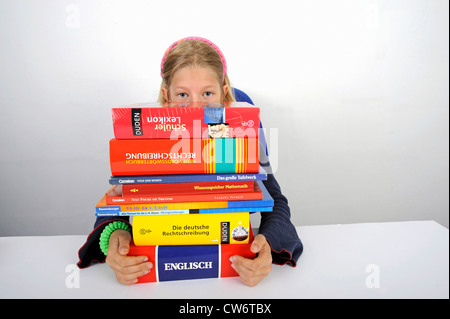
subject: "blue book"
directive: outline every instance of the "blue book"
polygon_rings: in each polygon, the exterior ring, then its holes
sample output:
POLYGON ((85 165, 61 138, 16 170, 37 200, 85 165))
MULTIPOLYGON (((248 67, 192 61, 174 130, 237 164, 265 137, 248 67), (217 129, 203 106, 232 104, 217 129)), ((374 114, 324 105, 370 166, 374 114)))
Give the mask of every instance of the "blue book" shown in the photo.
POLYGON ((258 181, 267 179, 267 173, 261 169, 258 173, 234 173, 212 174, 192 174, 170 175, 147 175, 125 176, 111 176, 108 182, 112 185, 131 184, 149 184, 178 183, 201 182, 217 182, 240 181, 258 181))
POLYGON ((147 211, 113 211, 95 212, 95 215, 100 217, 111 216, 123 216, 146 215, 158 215, 181 214, 200 214, 223 213, 235 213, 248 212, 251 214, 257 212, 269 212, 273 211, 273 207, 269 206, 264 207, 253 207, 231 208, 223 208, 201 209, 193 209, 171 210, 147 211))

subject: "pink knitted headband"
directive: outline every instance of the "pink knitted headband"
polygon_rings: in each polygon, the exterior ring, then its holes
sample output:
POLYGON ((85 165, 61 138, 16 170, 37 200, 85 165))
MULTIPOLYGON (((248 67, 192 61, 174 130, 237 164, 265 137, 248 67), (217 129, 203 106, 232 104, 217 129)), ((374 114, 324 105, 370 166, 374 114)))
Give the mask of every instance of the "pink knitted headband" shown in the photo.
POLYGON ((221 51, 215 44, 208 40, 204 38, 200 37, 187 37, 179 40, 175 42, 168 48, 164 54, 162 59, 160 68, 161 70, 161 78, 163 75, 163 69, 165 61, 169 53, 175 46, 184 41, 189 40, 198 40, 206 43, 212 46, 219 55, 221 59, 223 66, 223 81, 224 81, 226 73, 227 73, 227 66, 225 58, 222 52, 221 51))

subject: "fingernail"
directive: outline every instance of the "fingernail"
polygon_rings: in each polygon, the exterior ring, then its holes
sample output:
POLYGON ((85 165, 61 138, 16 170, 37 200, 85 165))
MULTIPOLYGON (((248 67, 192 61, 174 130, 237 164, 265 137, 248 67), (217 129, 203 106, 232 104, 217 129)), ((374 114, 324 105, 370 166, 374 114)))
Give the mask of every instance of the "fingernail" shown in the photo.
POLYGON ((236 261, 236 258, 233 256, 232 255, 229 259, 229 261, 233 263, 234 262, 236 261))

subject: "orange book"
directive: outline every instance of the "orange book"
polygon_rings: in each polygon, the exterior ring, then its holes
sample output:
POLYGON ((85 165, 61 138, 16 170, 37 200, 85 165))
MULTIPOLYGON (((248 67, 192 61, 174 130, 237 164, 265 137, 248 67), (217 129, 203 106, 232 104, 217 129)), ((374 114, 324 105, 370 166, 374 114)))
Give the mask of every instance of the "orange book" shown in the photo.
POLYGON ((259 142, 257 138, 221 138, 219 139, 181 139, 177 140, 165 139, 120 140, 116 139, 110 139, 110 160, 112 176, 172 174, 193 174, 204 173, 208 174, 225 173, 255 173, 259 171, 259 142))

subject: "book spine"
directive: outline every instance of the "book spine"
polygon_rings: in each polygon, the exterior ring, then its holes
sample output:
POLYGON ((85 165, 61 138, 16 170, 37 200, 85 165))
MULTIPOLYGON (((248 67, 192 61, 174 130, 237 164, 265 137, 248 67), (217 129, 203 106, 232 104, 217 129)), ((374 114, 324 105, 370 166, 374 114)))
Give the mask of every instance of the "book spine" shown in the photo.
POLYGON ((262 200, 262 192, 245 192, 241 193, 199 194, 190 194, 172 195, 134 196, 106 196, 106 202, 108 205, 125 204, 129 204, 154 203, 163 203, 200 202, 205 202, 209 201, 213 202, 218 201, 232 201, 255 200, 262 200))
POLYGON ((238 181, 236 182, 207 182, 177 183, 155 184, 148 184, 126 185, 122 185, 122 196, 151 195, 185 194, 206 194, 223 193, 246 192, 250 192, 254 191, 254 181, 238 181))
POLYGON ((165 139, 181 137, 186 138, 236 137, 241 138, 245 137, 256 138, 259 136, 260 119, 260 112, 259 108, 252 106, 247 107, 147 107, 113 108, 112 113, 114 134, 116 139, 165 139))
POLYGON ((241 201, 219 201, 197 202, 166 203, 144 204, 130 204, 110 205, 106 204, 106 198, 96 205, 95 211, 99 213, 109 213, 141 211, 158 211, 173 210, 196 209, 227 209, 236 208, 241 209, 245 208, 247 212, 252 207, 273 207, 274 203, 273 199, 266 199, 251 201, 253 200, 241 201))
POLYGON ((125 211, 103 212, 95 212, 95 216, 101 217, 120 216, 126 216, 147 215, 159 215, 180 214, 193 214, 197 212, 191 212, 192 210, 187 209, 185 210, 177 210, 155 211, 125 211))
MULTIPOLYGON (((137 211, 147 211, 170 210, 193 209, 230 208, 261 207, 274 206, 274 201, 273 199, 265 187, 262 181, 258 181, 255 189, 258 187, 261 191, 263 196, 262 200, 226 201, 189 202, 173 203, 138 204, 140 203, 128 205, 123 204, 115 205, 108 205, 106 202, 106 195, 103 196, 96 206, 96 212, 103 213, 112 213, 126 211, 124 212, 137 211)), ((114 185, 108 193, 116 190, 114 185)))
POLYGON ((228 202, 224 201, 210 202, 194 202, 172 203, 148 204, 117 205, 106 205, 106 195, 97 206, 96 204, 96 212, 111 212, 119 212, 123 211, 127 212, 134 211, 140 211, 144 210, 148 211, 169 210, 192 209, 219 208, 228 208, 228 202))
POLYGON ((229 244, 246 244, 249 240, 249 212, 244 213, 214 214, 193 214, 171 215, 141 216, 133 216, 133 239, 136 246, 157 245, 206 245, 229 244))
POLYGON ((163 139, 127 140, 110 139, 110 160, 111 172, 113 176, 135 175, 174 174, 194 174, 203 173, 207 174, 226 173, 255 173, 259 171, 259 144, 257 139, 251 138, 223 138, 219 139, 183 139, 179 140, 163 139))
POLYGON ((191 209, 169 210, 152 211, 147 210, 127 211, 106 211, 100 212, 96 211, 95 216, 103 217, 108 216, 124 216, 147 215, 157 215, 180 214, 202 214, 225 213, 235 213, 248 212, 251 214, 257 212, 273 212, 273 207, 268 206, 266 207, 253 207, 231 208, 222 208, 200 209, 191 209))
POLYGON ((253 259, 257 256, 249 250, 251 243, 240 245, 233 245, 229 244, 219 245, 166 246, 137 246, 131 241, 128 256, 147 256, 149 261, 153 263, 154 267, 149 273, 138 278, 138 283, 157 282, 167 281, 212 278, 237 277, 237 273, 231 266, 230 257, 234 255, 239 255, 246 258, 253 259))
POLYGON ((177 183, 200 182, 219 182, 242 181, 259 181, 267 179, 267 174, 261 171, 260 173, 250 174, 245 173, 241 174, 237 173, 219 174, 195 174, 173 175, 159 175, 137 176, 122 176, 118 177, 114 176, 110 176, 109 183, 112 185, 123 185, 146 184, 160 184, 177 183))

